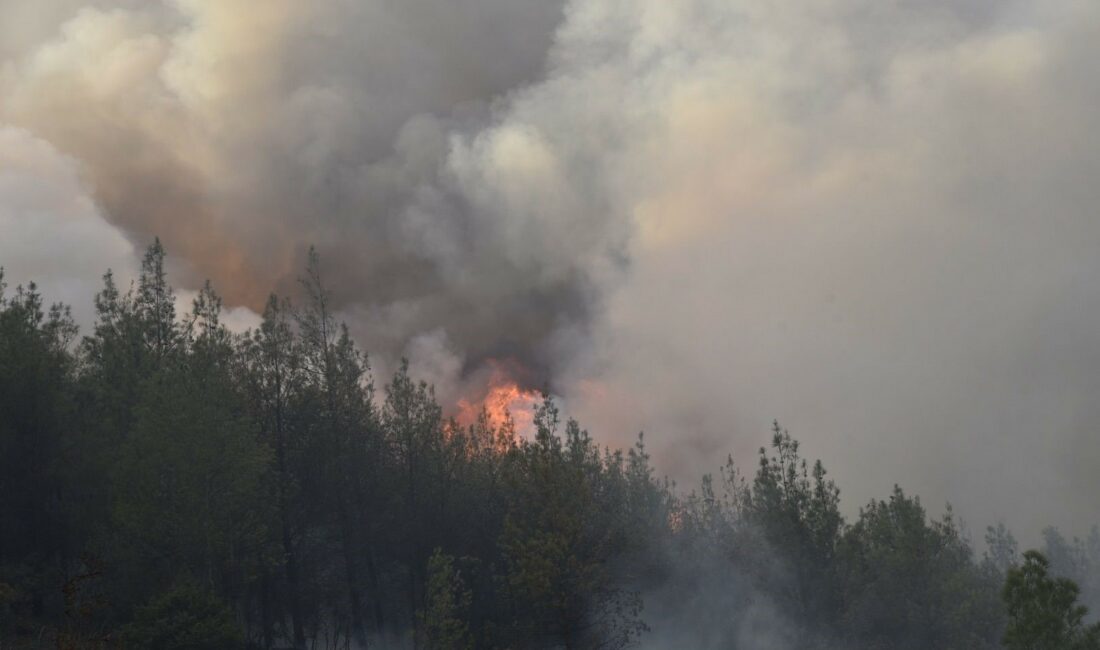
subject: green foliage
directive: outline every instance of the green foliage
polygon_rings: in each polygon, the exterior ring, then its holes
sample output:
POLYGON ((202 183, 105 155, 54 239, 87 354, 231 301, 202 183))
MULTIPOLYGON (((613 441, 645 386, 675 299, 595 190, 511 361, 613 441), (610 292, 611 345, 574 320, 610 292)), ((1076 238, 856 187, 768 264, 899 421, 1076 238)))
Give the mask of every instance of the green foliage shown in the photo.
POLYGON ((790 586, 780 596, 814 627, 836 618, 839 597, 832 585, 831 569, 844 522, 839 510, 839 490, 833 481, 826 479, 826 471, 819 460, 811 467, 798 455, 799 445, 777 422, 773 424, 772 455, 761 449, 758 471, 743 506, 747 522, 762 533, 767 544, 775 551, 791 577, 784 582, 790 586))
MULTIPOLYGON (((33 284, 8 292, 0 272, 0 646, 111 647, 117 641, 134 648, 369 647, 407 640, 429 648, 625 648, 646 637, 642 594, 657 643, 668 647, 786 644, 804 648, 992 648, 1006 627, 998 593, 1003 583, 1012 619, 1005 637, 1011 648, 1094 648, 1096 630, 1085 625, 1077 592, 1069 581, 1047 577, 1047 567, 1029 554, 1019 567, 1014 538, 1004 526, 988 529, 987 550, 980 563, 950 516, 930 522, 919 501, 898 489, 885 501, 872 501, 850 526, 839 511, 839 490, 821 465, 801 458, 798 442, 776 424, 756 470, 747 480, 730 457, 717 475, 686 495, 656 477, 642 436, 625 452, 601 447, 548 398, 535 410, 535 433, 523 439, 512 421, 493 422, 484 410, 476 422, 461 425, 446 416, 432 386, 411 376, 404 362, 376 396, 368 359, 337 320, 319 259, 312 250, 300 285, 300 305, 272 295, 259 326, 234 335, 222 324, 220 299, 208 284, 197 294, 189 314, 178 314, 159 240, 148 249, 133 286, 120 289, 109 271, 97 296, 94 330, 76 345, 76 329, 64 306, 46 307, 33 284), (780 629, 759 637, 762 624, 780 629)), ((1085 598, 1100 599, 1100 529, 1084 541, 1044 532, 1051 574, 1077 579, 1085 598)))
POLYGON ((158 237, 147 250, 143 258, 135 302, 136 312, 144 345, 155 358, 162 358, 175 351, 180 339, 180 328, 176 318, 174 293, 167 280, 165 265, 166 253, 158 237))
POLYGON ((473 647, 473 638, 466 619, 472 600, 472 593, 465 583, 453 557, 445 554, 437 548, 428 561, 425 608, 418 613, 418 619, 428 650, 467 650, 473 647))
POLYGON ((67 424, 75 407, 72 390, 76 365, 69 348, 76 331, 66 308, 58 305, 46 309, 34 284, 17 288, 12 296, 5 296, 0 272, 0 584, 6 584, 0 609, 13 624, 60 612, 61 596, 53 587, 61 578, 66 548, 71 539, 79 535, 82 522, 78 509, 82 460, 74 451, 67 424))
POLYGON ((269 462, 270 450, 259 442, 253 422, 248 418, 232 374, 232 352, 227 334, 217 321, 218 301, 208 290, 197 298, 191 335, 180 342, 188 351, 160 365, 143 384, 134 407, 131 435, 121 446, 113 477, 117 495, 113 510, 120 544, 127 549, 129 569, 142 571, 142 582, 170 581, 182 569, 202 578, 211 588, 222 579, 226 565, 235 553, 261 545, 265 532, 261 495, 263 477, 269 462))
POLYGON ((1054 578, 1049 575, 1050 563, 1041 553, 1031 550, 1024 553, 1022 565, 1009 570, 1003 589, 1003 597, 1007 607, 1009 619, 1003 642, 1008 650, 1094 650, 1100 647, 1100 624, 1085 625, 1083 621, 1088 609, 1077 603, 1079 588, 1073 581, 1065 578, 1054 578))
POLYGON ((508 491, 512 505, 506 517, 500 545, 507 571, 503 577, 504 590, 516 614, 511 624, 513 642, 528 647, 544 647, 531 641, 538 638, 570 648, 591 647, 624 647, 645 627, 639 617, 641 604, 636 595, 614 585, 605 566, 615 550, 613 531, 600 524, 603 511, 599 508, 594 484, 606 468, 589 436, 573 421, 567 422, 564 439, 558 434, 559 416, 557 408, 548 397, 535 413, 535 441, 522 443, 513 454, 508 491))
POLYGON ((887 501, 873 501, 861 511, 859 519, 845 534, 840 553, 840 562, 845 580, 845 606, 843 618, 847 636, 875 647, 885 643, 900 649, 994 647, 1000 623, 994 589, 971 559, 972 552, 956 527, 950 511, 939 521, 928 522, 920 500, 897 488, 887 501))
POLYGON ((144 648, 160 650, 231 650, 244 647, 242 634, 230 608, 212 594, 190 583, 184 583, 156 597, 138 610, 134 621, 122 629, 121 644, 124 648, 144 648))

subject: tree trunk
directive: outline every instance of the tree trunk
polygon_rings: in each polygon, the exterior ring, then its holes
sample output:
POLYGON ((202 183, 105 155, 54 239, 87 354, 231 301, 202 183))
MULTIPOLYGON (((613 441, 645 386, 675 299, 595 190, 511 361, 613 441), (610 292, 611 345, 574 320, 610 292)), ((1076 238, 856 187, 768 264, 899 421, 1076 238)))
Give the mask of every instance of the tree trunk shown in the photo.
POLYGON ((366 636, 364 623, 362 619, 362 609, 357 566, 354 555, 354 532, 346 500, 340 499, 340 514, 342 533, 342 547, 345 565, 345 570, 349 599, 351 623, 351 635, 360 646, 366 647, 366 636))

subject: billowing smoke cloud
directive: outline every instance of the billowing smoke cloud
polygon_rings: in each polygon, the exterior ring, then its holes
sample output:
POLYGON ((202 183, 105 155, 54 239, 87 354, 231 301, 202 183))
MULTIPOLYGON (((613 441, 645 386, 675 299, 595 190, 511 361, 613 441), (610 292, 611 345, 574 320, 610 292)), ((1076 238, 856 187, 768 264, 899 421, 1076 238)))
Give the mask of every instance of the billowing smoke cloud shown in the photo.
POLYGON ((1065 525, 1097 519, 1097 443, 1100 330, 1099 186, 1100 83, 1093 71, 1100 41, 1100 8, 1094 3, 884 3, 840 0, 823 2, 578 3, 561 33, 559 88, 544 84, 529 94, 535 107, 558 106, 553 123, 593 124, 599 108, 569 100, 593 95, 616 98, 603 116, 618 123, 620 147, 598 147, 600 183, 632 222, 631 265, 596 318, 591 345, 575 358, 568 381, 575 409, 596 430, 648 429, 666 466, 685 477, 732 446, 746 465, 772 417, 778 417, 838 474, 850 507, 898 482, 937 504, 951 499, 976 526, 1000 516, 1033 534, 1043 520, 1065 525))
POLYGON ((1100 297, 1100 185, 1099 103, 1100 7, 1086 0, 1011 2, 632 0, 412 0, 404 2, 190 0, 61 4, 46 11, 28 0, 0 5, 0 25, 23 20, 27 29, 1 31, 0 118, 77 161, 101 213, 134 243, 158 233, 181 259, 185 287, 210 276, 232 304, 256 307, 271 288, 289 290, 309 244, 318 245, 341 306, 363 344, 386 360, 403 353, 450 386, 489 357, 516 357, 535 369, 593 430, 606 436, 646 428, 665 469, 685 478, 715 463, 715 454, 732 448, 745 462, 777 416, 834 470, 852 503, 884 493, 895 480, 935 503, 950 499, 978 521, 1002 516, 1022 528, 1096 517, 1096 442, 1100 297))
MULTIPOLYGON (((211 277, 230 303, 259 307, 270 290, 291 291, 309 245, 317 245, 330 272, 326 278, 341 304, 364 325, 357 330, 369 348, 397 354, 406 340, 446 325, 448 337, 475 360, 489 354, 520 354, 537 363, 533 345, 561 320, 575 317, 584 309, 573 263, 563 262, 555 270, 501 244, 501 215, 481 215, 466 207, 459 183, 445 168, 455 132, 486 122, 492 101, 512 87, 538 79, 562 7, 546 1, 469 0, 464 2, 269 2, 180 0, 176 2, 86 6, 63 17, 51 35, 11 56, 3 68, 2 116, 81 161, 99 204, 112 223, 138 243, 159 235, 184 264, 182 282, 192 286, 211 277)), ((528 153, 519 142, 497 162, 511 166, 528 153)), ((17 3, 5 25, 36 12, 26 3, 17 3)), ((542 236, 521 225, 514 236, 542 236)))

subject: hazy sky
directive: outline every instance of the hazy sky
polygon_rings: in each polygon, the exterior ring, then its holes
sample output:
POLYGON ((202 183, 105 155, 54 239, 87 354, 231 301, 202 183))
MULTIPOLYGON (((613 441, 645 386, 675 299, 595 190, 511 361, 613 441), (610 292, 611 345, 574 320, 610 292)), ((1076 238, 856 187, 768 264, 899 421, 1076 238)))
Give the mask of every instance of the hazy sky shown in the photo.
POLYGON ((748 470, 775 417, 831 468, 852 508, 900 483, 935 509, 950 499, 975 530, 1003 518, 1028 540, 1046 522, 1082 529, 1100 518, 1100 29, 1100 4, 1092 0, 1005 1, 851 0, 269 0, 78 1, 0 0, 0 260, 11 281, 38 280, 50 298, 69 301, 85 323, 103 270, 132 274, 139 251, 158 234, 174 257, 174 282, 186 291, 211 278, 243 325, 271 289, 290 290, 309 245, 317 245, 345 317, 382 372, 404 353, 447 396, 488 358, 512 356, 527 364, 602 441, 622 445, 644 428, 661 468, 682 480, 717 467, 729 451, 748 470))

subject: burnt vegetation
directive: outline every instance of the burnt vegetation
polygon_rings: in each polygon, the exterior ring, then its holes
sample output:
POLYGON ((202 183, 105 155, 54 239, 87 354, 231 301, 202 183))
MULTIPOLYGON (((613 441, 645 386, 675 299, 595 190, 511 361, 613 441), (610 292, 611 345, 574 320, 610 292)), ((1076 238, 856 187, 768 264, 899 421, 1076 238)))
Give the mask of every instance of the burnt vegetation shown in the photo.
POLYGON ((657 478, 642 440, 626 451, 604 449, 547 398, 536 410, 532 437, 518 438, 511 424, 483 416, 471 427, 447 419, 429 387, 402 369, 376 388, 365 356, 333 316, 315 256, 304 273, 301 305, 271 297, 259 328, 234 335, 220 322, 221 301, 208 285, 187 314, 177 314, 159 242, 148 250, 135 285, 122 290, 109 273, 96 300, 95 328, 81 338, 63 306, 48 307, 33 286, 0 290, 0 648, 621 648, 625 647, 982 649, 1099 648, 1100 637, 1083 604, 1100 601, 1100 533, 1072 542, 1048 528, 1044 552, 1017 553, 1016 542, 1004 526, 989 527, 980 554, 951 514, 931 519, 918 498, 900 490, 867 504, 851 522, 841 515, 839 490, 820 463, 806 463, 795 440, 777 424, 751 475, 742 474, 733 461, 689 491, 657 478))

